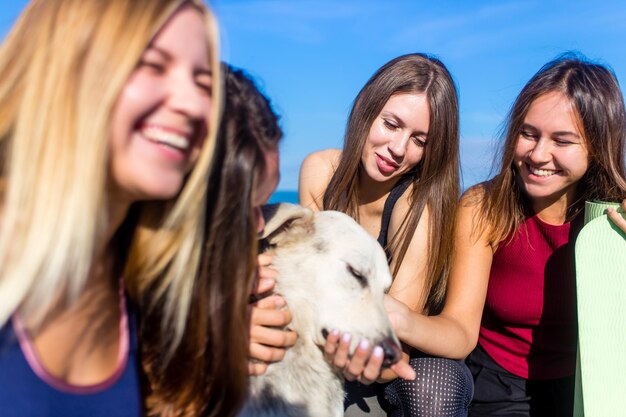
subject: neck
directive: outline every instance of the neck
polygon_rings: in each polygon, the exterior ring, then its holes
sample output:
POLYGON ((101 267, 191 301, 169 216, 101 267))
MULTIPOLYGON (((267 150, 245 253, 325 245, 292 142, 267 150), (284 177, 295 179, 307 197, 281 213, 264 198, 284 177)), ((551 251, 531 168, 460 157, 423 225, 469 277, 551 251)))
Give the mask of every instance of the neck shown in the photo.
POLYGON ((110 197, 107 208, 105 232, 97 245, 97 250, 89 274, 85 283, 85 294, 92 288, 101 288, 104 282, 104 286, 115 291, 116 286, 116 282, 109 280, 116 272, 115 256, 114 252, 116 248, 112 248, 112 239, 124 221, 128 213, 130 203, 120 201, 110 197))
POLYGON ((130 207, 130 203, 126 202, 115 201, 114 199, 108 203, 107 218, 107 223, 106 232, 103 239, 104 244, 99 247, 106 247, 113 237, 125 219, 128 213, 130 207))
POLYGON ((382 200, 383 201, 399 180, 399 178, 392 178, 384 182, 380 182, 372 180, 361 167, 359 178, 359 205, 365 205, 382 200))
POLYGON ((578 202, 579 198, 574 188, 555 198, 534 199, 532 202, 532 207, 537 216, 543 221, 549 224, 558 225, 563 224, 570 220, 571 210, 578 202))
POLYGON ((101 250, 93 262, 85 282, 79 293, 74 298, 66 291, 62 291, 55 295, 49 304, 27 317, 23 317, 27 327, 35 337, 51 328, 55 327, 61 322, 71 322, 75 318, 88 316, 95 317, 106 312, 102 305, 109 304, 115 305, 118 291, 118 280, 113 278, 114 268, 111 252, 107 250, 101 250))

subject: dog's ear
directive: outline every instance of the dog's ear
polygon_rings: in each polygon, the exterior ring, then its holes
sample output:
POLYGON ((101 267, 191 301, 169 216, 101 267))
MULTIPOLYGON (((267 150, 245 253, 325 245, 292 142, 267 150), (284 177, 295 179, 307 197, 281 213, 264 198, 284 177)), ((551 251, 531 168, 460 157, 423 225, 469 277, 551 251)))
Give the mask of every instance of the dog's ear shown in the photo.
POLYGON ((271 245, 275 245, 280 246, 299 239, 314 233, 314 212, 307 208, 298 205, 286 203, 267 205, 262 208, 265 225, 261 238, 266 240, 271 245))

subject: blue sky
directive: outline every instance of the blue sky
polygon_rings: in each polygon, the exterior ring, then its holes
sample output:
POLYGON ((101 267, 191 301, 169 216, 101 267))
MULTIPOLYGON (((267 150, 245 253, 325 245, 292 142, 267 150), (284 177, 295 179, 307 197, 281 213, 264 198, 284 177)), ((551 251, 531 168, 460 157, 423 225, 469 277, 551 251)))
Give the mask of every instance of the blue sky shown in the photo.
MULTIPOLYGON (((308 152, 331 147, 341 147, 346 119, 353 99, 370 76, 388 60, 405 53, 424 52, 438 56, 450 70, 459 89, 461 114, 461 157, 463 178, 465 187, 488 178, 500 126, 513 100, 526 81, 546 62, 565 51, 575 50, 611 66, 622 84, 626 83, 626 3, 621 0, 587 1, 570 0, 516 1, 479 1, 337 0, 212 0, 211 4, 217 13, 222 29, 222 53, 224 59, 249 71, 271 98, 280 114, 286 135, 281 148, 281 190, 296 190, 299 165, 308 152)), ((5 0, 0 3, 0 36, 4 34, 26 2, 22 0, 5 0)))

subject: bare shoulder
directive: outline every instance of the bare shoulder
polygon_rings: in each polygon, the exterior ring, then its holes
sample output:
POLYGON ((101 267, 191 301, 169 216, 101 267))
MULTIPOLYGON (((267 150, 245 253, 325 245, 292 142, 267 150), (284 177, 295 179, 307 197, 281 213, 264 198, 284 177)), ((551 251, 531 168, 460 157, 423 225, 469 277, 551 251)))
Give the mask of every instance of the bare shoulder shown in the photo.
POLYGON ((483 218, 483 203, 488 196, 488 192, 489 182, 484 182, 475 185, 466 190, 461 197, 456 220, 457 235, 467 240, 476 242, 481 241, 486 244, 487 238, 490 234, 491 228, 483 218))
POLYGON ((339 163, 341 155, 341 151, 337 149, 328 149, 310 153, 304 160, 301 166, 299 181, 299 203, 304 206, 317 210, 321 210, 323 205, 323 195, 339 163))
POLYGON ((472 207, 476 208, 480 207, 482 203, 487 196, 487 192, 489 184, 488 182, 483 182, 478 184, 474 185, 469 188, 463 193, 461 197, 460 204, 463 207, 472 207))
POLYGON ((337 149, 327 149, 314 152, 306 156, 302 164, 301 173, 305 171, 312 170, 316 172, 323 171, 326 173, 333 173, 338 165, 341 155, 341 150, 337 149))

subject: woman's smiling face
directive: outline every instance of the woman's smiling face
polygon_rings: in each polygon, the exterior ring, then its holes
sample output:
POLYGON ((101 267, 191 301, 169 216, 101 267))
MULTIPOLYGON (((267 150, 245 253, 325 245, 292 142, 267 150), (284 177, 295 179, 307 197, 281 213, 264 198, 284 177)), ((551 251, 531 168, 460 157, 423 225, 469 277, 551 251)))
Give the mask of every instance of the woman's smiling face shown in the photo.
POLYGON ((427 143, 430 118, 430 111, 427 98, 424 94, 410 93, 400 93, 390 97, 371 125, 361 157, 361 163, 366 175, 376 182, 386 182, 392 180, 397 180, 400 176, 414 168, 423 158, 425 147, 427 143))
POLYGON ((538 97, 532 102, 524 120, 514 153, 514 164, 519 174, 520 184, 533 203, 545 203, 550 204, 565 198, 569 203, 575 199, 576 186, 589 167, 589 151, 583 134, 580 130, 575 110, 569 98, 559 92, 551 92, 538 97))
POLYGON ((149 199, 167 199, 176 195, 181 188, 185 177, 198 156, 207 132, 211 102, 211 76, 209 50, 204 19, 200 12, 191 5, 185 5, 172 15, 147 47, 122 91, 114 109, 110 145, 110 161, 109 184, 114 198, 127 202, 149 199))

